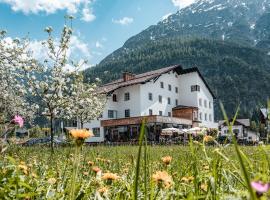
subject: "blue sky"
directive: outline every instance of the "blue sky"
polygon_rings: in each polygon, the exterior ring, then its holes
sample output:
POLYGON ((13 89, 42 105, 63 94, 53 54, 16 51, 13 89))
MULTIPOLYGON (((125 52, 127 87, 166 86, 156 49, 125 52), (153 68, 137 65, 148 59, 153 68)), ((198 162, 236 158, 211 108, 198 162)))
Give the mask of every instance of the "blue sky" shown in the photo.
POLYGON ((174 13, 179 9, 188 5, 195 0, 50 0, 46 1, 42 0, 0 0, 0 29, 7 30, 9 37, 24 37, 28 35, 32 41, 31 45, 36 56, 42 57, 42 52, 39 45, 40 41, 46 39, 47 34, 43 31, 46 26, 53 26, 55 37, 59 37, 59 34, 65 22, 64 17, 67 13, 73 15, 76 19, 73 21, 74 35, 71 42, 72 48, 71 53, 73 57, 87 59, 91 65, 97 64, 99 62, 109 54, 115 50, 121 47, 128 38, 140 32, 149 26, 155 24, 162 19, 162 17, 170 13, 174 13))

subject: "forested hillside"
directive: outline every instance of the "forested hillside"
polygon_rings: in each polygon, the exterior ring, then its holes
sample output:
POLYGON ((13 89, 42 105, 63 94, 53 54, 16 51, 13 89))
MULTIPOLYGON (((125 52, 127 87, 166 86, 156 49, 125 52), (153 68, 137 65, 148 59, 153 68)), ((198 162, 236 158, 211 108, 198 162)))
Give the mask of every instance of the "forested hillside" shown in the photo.
MULTIPOLYGON (((180 64, 185 68, 197 66, 205 77, 217 97, 217 102, 220 101, 224 102, 227 112, 232 116, 237 105, 240 104, 241 108, 239 117, 252 117, 253 113, 266 103, 267 98, 270 96, 270 21, 270 0, 200 0, 186 8, 181 10, 155 25, 151 26, 145 30, 127 40, 123 46, 109 55, 95 67, 90 68, 85 71, 86 78, 91 81, 96 77, 100 77, 105 83, 120 77, 122 71, 129 71, 137 74, 159 68, 175 64, 180 64)), ((218 120, 222 118, 218 103, 216 103, 216 116, 218 120)))

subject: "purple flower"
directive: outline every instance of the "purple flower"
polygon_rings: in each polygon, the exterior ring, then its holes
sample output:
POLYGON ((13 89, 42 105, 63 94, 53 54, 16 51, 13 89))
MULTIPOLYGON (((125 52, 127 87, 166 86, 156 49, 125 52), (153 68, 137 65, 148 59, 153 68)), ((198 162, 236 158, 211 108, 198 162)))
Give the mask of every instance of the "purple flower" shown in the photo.
POLYGON ((258 193, 261 194, 267 192, 270 188, 270 183, 265 183, 265 184, 260 181, 252 181, 251 184, 252 188, 258 193))
POLYGON ((19 125, 20 128, 23 127, 24 121, 22 117, 18 115, 17 115, 12 119, 12 123, 13 122, 19 125))

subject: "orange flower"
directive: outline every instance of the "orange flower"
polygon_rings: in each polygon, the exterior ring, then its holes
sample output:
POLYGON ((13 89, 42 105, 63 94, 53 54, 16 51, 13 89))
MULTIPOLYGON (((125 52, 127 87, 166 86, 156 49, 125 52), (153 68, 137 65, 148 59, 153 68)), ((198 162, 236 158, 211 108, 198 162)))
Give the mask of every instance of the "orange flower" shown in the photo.
POLYGON ((169 165, 171 163, 172 159, 172 157, 170 156, 164 156, 166 157, 162 157, 161 160, 162 160, 164 164, 169 165))
POLYGON ((78 139, 85 139, 89 137, 92 137, 93 135, 93 133, 92 132, 85 129, 72 129, 71 131, 70 129, 70 134, 71 134, 73 138, 78 139))
POLYGON ((94 166, 93 168, 92 166, 92 170, 96 173, 97 173, 102 170, 98 167, 96 166, 94 166))
POLYGON ((107 187, 101 187, 103 188, 99 188, 98 191, 100 194, 108 193, 108 191, 109 191, 107 187))
POLYGON ((183 177, 182 176, 181 181, 188 183, 193 181, 194 179, 194 177, 192 176, 188 176, 190 177, 183 177))
POLYGON ((211 136, 208 135, 204 136, 203 141, 206 142, 210 142, 214 140, 215 139, 211 136))
POLYGON ((207 192, 208 186, 208 185, 204 183, 200 185, 200 187, 203 191, 207 192))
POLYGON ((92 161, 88 161, 88 164, 91 166, 95 165, 94 164, 94 162, 92 161))
POLYGON ((166 188, 172 187, 171 186, 173 183, 171 176, 165 171, 157 171, 156 173, 152 175, 152 178, 155 183, 159 186, 164 186, 166 188))
POLYGON ((103 180, 106 180, 111 181, 119 179, 119 176, 115 175, 117 174, 111 173, 104 173, 102 177, 103 180))

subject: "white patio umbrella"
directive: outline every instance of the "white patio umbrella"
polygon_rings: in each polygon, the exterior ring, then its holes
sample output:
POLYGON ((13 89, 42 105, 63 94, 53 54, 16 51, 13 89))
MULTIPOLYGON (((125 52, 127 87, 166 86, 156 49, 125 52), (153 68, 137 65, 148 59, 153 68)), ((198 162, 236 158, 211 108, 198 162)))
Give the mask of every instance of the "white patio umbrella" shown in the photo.
POLYGON ((176 128, 164 128, 166 129, 162 129, 162 131, 161 135, 173 135, 173 133, 181 134, 185 133, 184 132, 176 128))

